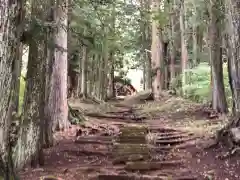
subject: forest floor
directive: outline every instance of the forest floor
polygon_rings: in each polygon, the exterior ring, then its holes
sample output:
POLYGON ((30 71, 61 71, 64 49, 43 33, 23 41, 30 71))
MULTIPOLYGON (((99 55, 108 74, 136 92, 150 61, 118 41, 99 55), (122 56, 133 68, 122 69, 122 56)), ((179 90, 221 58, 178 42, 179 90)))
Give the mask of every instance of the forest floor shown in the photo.
POLYGON ((226 122, 226 118, 210 115, 211 111, 202 105, 191 102, 178 97, 167 95, 162 97, 161 102, 149 102, 143 103, 127 101, 124 103, 118 102, 114 102, 98 105, 77 100, 71 101, 71 106, 75 109, 81 108, 87 114, 88 121, 79 125, 74 125, 66 132, 59 132, 54 135, 57 140, 57 144, 52 148, 45 150, 46 160, 45 165, 36 169, 26 167, 20 174, 22 180, 38 180, 45 176, 52 176, 62 180, 154 180, 218 180, 235 180, 240 179, 240 157, 230 157, 222 158, 227 151, 225 148, 209 148, 214 142, 214 138, 216 131, 223 127, 226 122))

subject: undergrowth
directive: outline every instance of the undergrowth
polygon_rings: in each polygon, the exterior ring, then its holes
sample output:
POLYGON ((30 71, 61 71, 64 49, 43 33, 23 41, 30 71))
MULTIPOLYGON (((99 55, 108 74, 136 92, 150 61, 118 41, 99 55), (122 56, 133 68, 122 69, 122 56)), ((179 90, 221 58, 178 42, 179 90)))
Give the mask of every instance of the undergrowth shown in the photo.
MULTIPOLYGON (((210 66, 206 63, 200 63, 197 67, 190 69, 189 68, 186 72, 187 75, 186 82, 182 89, 181 85, 181 81, 182 75, 179 76, 175 78, 173 82, 173 86, 177 91, 177 95, 182 95, 182 92, 184 89, 185 93, 184 97, 193 101, 200 103, 206 103, 210 101, 211 101, 211 81, 210 66)), ((228 75, 227 66, 225 63, 223 66, 224 81, 225 87, 225 91, 228 103, 230 106, 232 100, 231 96, 231 92, 228 81, 228 75)))

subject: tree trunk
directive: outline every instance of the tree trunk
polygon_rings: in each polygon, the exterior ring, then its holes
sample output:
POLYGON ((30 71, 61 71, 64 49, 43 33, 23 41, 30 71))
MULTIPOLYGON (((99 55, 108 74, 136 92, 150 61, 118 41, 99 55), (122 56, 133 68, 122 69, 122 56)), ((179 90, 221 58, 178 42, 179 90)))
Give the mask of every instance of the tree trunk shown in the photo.
MULTIPOLYGON (((44 144, 43 142, 43 147, 48 148, 48 147, 52 147, 54 143, 53 132, 52 128, 53 124, 53 122, 51 118, 51 112, 52 110, 50 98, 51 90, 51 79, 53 71, 54 50, 54 48, 52 44, 54 44, 54 28, 50 27, 47 28, 46 37, 46 43, 45 47, 46 53, 46 59, 44 67, 45 75, 45 95, 44 99, 45 99, 44 119, 44 129, 43 138, 44 144)), ((47 15, 47 18, 48 22, 54 22, 54 11, 52 8, 47 15)), ((50 1, 49 3, 53 8, 55 4, 55 2, 54 1, 50 1)))
POLYGON ((53 123, 53 130, 63 130, 68 129, 69 125, 68 116, 67 91, 67 67, 68 63, 67 52, 67 33, 66 29, 68 24, 68 0, 57 0, 56 3, 55 17, 54 21, 58 26, 55 32, 54 43, 56 47, 54 51, 54 57, 52 70, 51 83, 51 88, 49 100, 50 101, 51 119, 53 123))
POLYGON ((108 99, 114 98, 116 96, 115 92, 115 88, 114 83, 115 85, 114 78, 114 72, 115 70, 114 65, 115 61, 114 60, 114 56, 113 52, 110 52, 109 58, 110 60, 110 72, 109 79, 108 92, 109 90, 108 95, 108 99))
POLYGON ((229 75, 230 87, 232 91, 233 107, 233 117, 227 126, 225 127, 220 131, 219 132, 218 137, 218 141, 220 141, 222 146, 222 144, 229 146, 232 151, 233 147, 235 151, 237 149, 236 144, 240 145, 239 144, 239 138, 240 116, 240 57, 239 55, 240 51, 239 46, 240 48, 240 15, 239 13, 240 9, 240 5, 238 0, 228 0, 230 1, 225 0, 225 5, 226 23, 227 41, 228 63, 229 75))
MULTIPOLYGON (((16 49, 14 64, 14 71, 13 73, 15 81, 14 88, 14 93, 13 102, 14 100, 13 107, 13 111, 17 113, 18 111, 19 113, 19 95, 20 87, 21 71, 22 65, 23 47, 23 43, 17 40, 16 49)), ((20 1, 17 3, 18 15, 17 13, 16 24, 17 32, 16 36, 20 38, 23 32, 23 24, 25 13, 25 1, 20 1)))
POLYGON ((86 79, 87 75, 87 66, 86 68, 87 64, 87 48, 84 44, 82 47, 82 53, 81 68, 81 94, 83 98, 87 98, 87 77, 86 79))
MULTIPOLYGON (((199 51, 198 50, 198 42, 197 35, 198 25, 197 25, 193 23, 192 32, 192 45, 193 47, 192 51, 193 55, 192 62, 193 66, 191 67, 193 67, 197 66, 198 62, 199 51)), ((193 6, 193 15, 195 18, 196 20, 197 18, 197 9, 194 1, 193 6)))
POLYGON ((164 74, 163 89, 167 90, 168 88, 169 90, 169 81, 170 77, 169 73, 170 74, 169 68, 170 62, 169 64, 169 59, 168 55, 169 55, 168 47, 168 43, 163 43, 163 52, 164 68, 164 74))
MULTIPOLYGON (((154 99, 155 100, 160 100, 160 94, 163 87, 163 83, 162 85, 161 83, 163 79, 163 56, 162 51, 163 53, 161 38, 162 38, 161 31, 159 28, 159 25, 157 21, 153 19, 152 20, 152 41, 151 52, 152 58, 151 56, 152 66, 153 80, 152 84, 152 88, 154 99)), ((153 0, 152 3, 152 11, 154 12, 159 10, 160 4, 158 0, 153 0)))
POLYGON ((14 80, 16 77, 16 81, 14 87, 14 95, 13 102, 14 100, 13 107, 14 105, 13 110, 13 111, 17 113, 18 111, 19 113, 19 98, 20 86, 21 74, 22 62, 23 48, 23 44, 20 42, 19 41, 17 46, 16 44, 17 49, 16 50, 16 55, 14 65, 14 78, 15 76, 14 80))
MULTIPOLYGON (((188 57, 187 45, 185 32, 185 22, 184 24, 185 20, 184 21, 185 17, 185 13, 184 0, 181 0, 180 7, 180 22, 181 38, 181 58, 182 74, 182 87, 186 86, 185 85, 187 80, 187 76, 185 70, 186 72, 187 67, 188 57)), ((185 95, 185 89, 183 88, 182 91, 184 97, 185 95)))
POLYGON ((0 12, 1 16, 0 21, 1 26, 0 31, 0 43, 0 72, 1 76, 0 81, 0 102, 1 100, 0 107, 0 179, 16 179, 13 165, 12 156, 12 142, 10 142, 10 126, 12 122, 13 98, 15 79, 13 75, 14 61, 15 60, 17 47, 15 45, 19 43, 20 38, 19 35, 20 35, 17 31, 17 27, 15 23, 15 19, 22 10, 23 9, 15 8, 20 6, 18 6, 19 1, 0 0, 1 7, 0 12))
POLYGON ((81 88, 82 84, 82 77, 81 79, 82 73, 82 64, 81 66, 82 62, 82 59, 83 61, 82 56, 81 54, 79 57, 78 63, 79 61, 78 67, 78 71, 79 69, 77 76, 77 95, 79 98, 83 95, 81 95, 82 87, 81 88))
MULTIPOLYGON (((239 35, 240 27, 240 15, 239 13, 240 9, 240 5, 238 1, 236 0, 231 0, 229 1, 225 1, 226 7, 227 16, 227 21, 226 28, 228 35, 228 46, 229 58, 230 74, 232 78, 231 84, 233 88, 233 93, 232 91, 234 104, 235 105, 234 114, 239 117, 240 117, 240 58, 239 54, 240 40, 240 33, 239 35)), ((239 122, 234 122, 235 126, 239 126, 239 122)))
POLYGON ((197 30, 197 46, 198 44, 197 53, 197 64, 199 64, 202 57, 203 49, 203 42, 204 40, 203 31, 198 25, 197 30))
POLYGON ((37 27, 34 22, 35 18, 43 20, 44 17, 42 11, 43 13, 44 6, 41 2, 34 1, 32 5, 32 11, 31 16, 32 23, 30 28, 30 32, 33 37, 29 41, 29 53, 26 80, 26 85, 24 99, 23 114, 21 118, 20 127, 20 137, 17 142, 15 162, 16 168, 21 168, 31 159, 32 165, 41 164, 42 162, 42 149, 40 140, 42 140, 41 134, 42 128, 41 130, 40 126, 44 113, 44 99, 45 95, 44 82, 45 82, 43 70, 46 59, 45 44, 45 34, 39 33, 34 33, 37 27), (41 6, 43 7, 40 11, 39 7, 41 6))
MULTIPOLYGON (((151 30, 150 17, 146 18, 148 19, 149 23, 145 23, 145 45, 144 43, 145 48, 146 62, 146 87, 147 89, 151 89, 152 87, 152 75, 151 71, 152 73, 151 60, 151 54, 148 50, 147 52, 146 49, 149 50, 151 49, 151 30)), ((145 3, 145 7, 146 11, 150 11, 151 2, 150 0, 146 0, 145 3)))
POLYGON ((198 60, 198 51, 197 36, 197 28, 194 24, 192 35, 193 45, 193 51, 192 49, 193 53, 193 67, 195 67, 198 63, 197 64, 198 60))
POLYGON ((170 40, 170 87, 173 87, 172 84, 175 77, 175 69, 176 53, 175 36, 175 21, 176 23, 175 19, 176 13, 174 13, 175 9, 175 0, 171 5, 171 15, 170 19, 171 19, 170 25, 171 29, 171 36, 172 38, 170 40))
POLYGON ((105 39, 106 37, 105 41, 107 42, 105 42, 104 55, 103 62, 104 60, 103 73, 103 78, 102 80, 103 82, 101 94, 102 94, 102 100, 104 100, 104 102, 107 98, 107 92, 106 90, 108 86, 108 80, 109 82, 108 78, 109 70, 108 71, 109 53, 109 42, 107 38, 108 38, 106 35, 105 39))
POLYGON ((149 38, 151 35, 149 31, 149 24, 150 20, 147 14, 146 15, 146 11, 149 11, 150 7, 150 1, 148 0, 145 1, 141 0, 140 3, 141 8, 140 11, 141 20, 140 23, 141 41, 142 45, 141 46, 141 58, 143 62, 143 72, 144 70, 143 79, 143 83, 144 89, 151 89, 152 87, 151 68, 151 57, 149 56, 150 42, 150 38, 149 38))
POLYGON ((225 93, 223 77, 222 56, 221 47, 222 43, 220 30, 221 26, 221 20, 219 19, 219 15, 220 13, 219 8, 221 4, 219 0, 217 1, 212 1, 210 5, 211 5, 211 9, 209 13, 210 15, 210 60, 212 68, 212 77, 213 89, 212 87, 213 93, 213 101, 212 105, 214 110, 219 111, 217 112, 225 113, 228 111, 226 98, 225 93))

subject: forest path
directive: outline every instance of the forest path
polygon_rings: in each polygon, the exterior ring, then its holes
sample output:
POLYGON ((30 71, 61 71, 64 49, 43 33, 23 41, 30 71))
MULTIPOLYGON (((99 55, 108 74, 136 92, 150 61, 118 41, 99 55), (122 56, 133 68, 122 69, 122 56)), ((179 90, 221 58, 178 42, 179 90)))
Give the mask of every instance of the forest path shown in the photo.
POLYGON ((200 180, 204 179, 231 180, 239 179, 240 170, 236 159, 220 159, 215 156, 224 151, 217 149, 204 149, 213 143, 212 135, 224 124, 223 118, 213 117, 209 118, 210 111, 200 105, 175 97, 164 97, 160 103, 152 102, 141 104, 122 105, 118 103, 97 108, 91 104, 87 103, 72 103, 74 108, 80 108, 88 111, 89 119, 84 125, 73 125, 68 132, 58 132, 55 136, 58 141, 57 145, 52 148, 45 150, 46 158, 46 162, 45 166, 37 169, 26 168, 21 173, 21 179, 32 180, 38 180, 42 177, 50 175, 65 180, 154 180, 200 180))

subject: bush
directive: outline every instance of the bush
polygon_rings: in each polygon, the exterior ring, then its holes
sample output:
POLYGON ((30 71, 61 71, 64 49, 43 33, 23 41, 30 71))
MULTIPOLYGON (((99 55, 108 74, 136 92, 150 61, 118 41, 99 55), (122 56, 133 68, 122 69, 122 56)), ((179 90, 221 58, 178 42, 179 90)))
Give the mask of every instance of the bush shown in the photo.
MULTIPOLYGON (((206 63, 200 63, 198 66, 187 70, 186 73, 187 74, 186 83, 183 87, 181 87, 181 83, 182 75, 180 75, 174 79, 173 84, 173 88, 175 88, 176 89, 178 94, 180 95, 184 94, 182 92, 184 89, 185 93, 184 97, 200 103, 205 103, 211 101, 212 92, 211 91, 211 87, 210 85, 211 81, 210 66, 206 63)), ((232 99, 231 96, 231 92, 228 81, 228 75, 227 66, 228 65, 224 64, 223 69, 225 89, 226 94, 228 103, 230 104, 232 99)))

